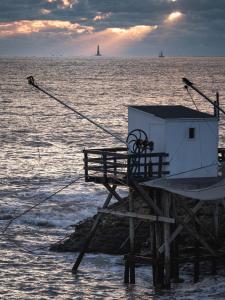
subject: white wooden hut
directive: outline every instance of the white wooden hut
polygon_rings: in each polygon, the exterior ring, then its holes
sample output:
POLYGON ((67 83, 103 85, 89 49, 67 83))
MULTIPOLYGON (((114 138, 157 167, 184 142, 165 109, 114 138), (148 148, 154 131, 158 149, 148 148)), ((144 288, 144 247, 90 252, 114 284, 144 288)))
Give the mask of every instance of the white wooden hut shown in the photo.
POLYGON ((153 152, 164 152, 169 154, 169 165, 165 167, 170 173, 169 178, 176 178, 213 177, 218 177, 218 120, 216 116, 195 110, 182 106, 128 106, 128 133, 135 129, 141 129, 145 131, 149 140, 154 141, 154 148, 153 152))

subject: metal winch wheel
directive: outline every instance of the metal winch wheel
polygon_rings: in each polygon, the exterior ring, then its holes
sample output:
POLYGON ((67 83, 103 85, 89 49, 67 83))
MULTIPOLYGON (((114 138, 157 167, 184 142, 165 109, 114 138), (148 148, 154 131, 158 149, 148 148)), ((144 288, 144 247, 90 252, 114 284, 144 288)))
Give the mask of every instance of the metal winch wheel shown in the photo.
MULTIPOLYGON (((147 134, 141 129, 136 129, 134 130, 133 130, 129 133, 126 141, 128 149, 128 152, 132 154, 146 154, 153 151, 153 146, 154 146, 153 142, 148 140, 147 134)), ((151 170, 151 159, 149 158, 137 156, 134 155, 131 160, 132 166, 131 170, 133 175, 138 176, 142 176, 143 167, 141 169, 141 165, 143 166, 143 163, 145 169, 151 170)))
POLYGON ((153 149, 153 142, 148 140, 147 134, 141 129, 134 129, 128 134, 126 142, 130 153, 143 153, 143 152, 148 150, 151 152, 153 149))

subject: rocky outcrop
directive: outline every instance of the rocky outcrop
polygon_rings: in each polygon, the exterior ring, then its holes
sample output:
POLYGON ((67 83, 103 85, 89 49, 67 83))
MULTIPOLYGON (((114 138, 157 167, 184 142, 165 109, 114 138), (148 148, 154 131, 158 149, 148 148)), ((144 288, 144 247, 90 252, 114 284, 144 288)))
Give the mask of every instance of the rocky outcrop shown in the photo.
MULTIPOLYGON (((103 215, 102 219, 88 249, 88 252, 99 252, 109 254, 123 254, 129 252, 129 240, 124 244, 128 237, 129 233, 129 222, 128 218, 120 218, 115 216, 109 215, 103 215)), ((97 215, 82 221, 75 226, 75 230, 73 234, 67 239, 61 243, 58 243, 51 246, 51 250, 58 251, 79 251, 82 247, 87 236, 92 226, 97 215)), ((142 247, 145 243, 148 238, 149 234, 149 224, 144 222, 136 221, 135 225, 139 227, 136 229, 135 248, 138 253, 142 247)), ((122 202, 114 204, 109 207, 114 210, 127 211, 128 203, 128 199, 124 198, 122 202)), ((143 204, 142 207, 143 210, 143 204)))

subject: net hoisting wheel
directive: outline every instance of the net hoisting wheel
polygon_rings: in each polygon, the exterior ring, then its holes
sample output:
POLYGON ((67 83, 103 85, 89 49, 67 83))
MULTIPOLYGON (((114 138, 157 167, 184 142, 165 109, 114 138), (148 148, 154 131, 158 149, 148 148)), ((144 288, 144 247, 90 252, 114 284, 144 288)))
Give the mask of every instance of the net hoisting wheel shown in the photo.
POLYGON ((126 142, 129 150, 132 153, 141 153, 148 150, 151 151, 153 150, 153 142, 148 140, 147 134, 141 129, 134 129, 128 134, 126 142))

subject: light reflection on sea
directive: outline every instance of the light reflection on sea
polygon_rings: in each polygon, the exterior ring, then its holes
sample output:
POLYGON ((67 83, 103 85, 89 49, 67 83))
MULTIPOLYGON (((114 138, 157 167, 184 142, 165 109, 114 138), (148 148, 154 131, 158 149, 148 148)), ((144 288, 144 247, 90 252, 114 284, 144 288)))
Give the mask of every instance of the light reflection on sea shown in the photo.
MULTIPOLYGON (((1 162, 0 179, 1 188, 0 213, 0 225, 2 229, 11 218, 25 210, 83 173, 82 150, 86 148, 117 146, 118 142, 85 121, 76 116, 42 94, 36 92, 27 84, 26 77, 32 74, 41 86, 72 105, 79 111, 89 116, 125 139, 127 130, 127 104, 182 104, 195 108, 183 86, 182 77, 186 77, 198 84, 201 89, 212 98, 218 88, 221 93, 221 105, 225 108, 225 58, 165 58, 109 59, 101 57, 92 59, 20 58, 11 59, 0 58, 0 66, 2 71, 0 75, 0 133, 1 145, 0 158, 1 162)), ((73 225, 88 216, 92 215, 105 199, 106 193, 102 187, 86 183, 81 179, 77 183, 17 220, 12 224, 7 232, 10 241, 1 236, 0 275, 0 296, 4 299, 156 299, 205 299, 204 290, 209 295, 215 293, 213 286, 217 282, 219 291, 225 292, 225 287, 220 277, 203 279, 203 287, 199 284, 192 288, 188 285, 189 276, 184 274, 188 282, 167 293, 155 294, 152 288, 151 271, 149 267, 137 268, 137 286, 131 287, 122 285, 123 271, 122 257, 88 254, 81 266, 80 271, 75 278, 70 272, 75 254, 51 253, 44 248, 73 231, 73 225), (26 249, 36 254, 27 253, 26 249)), ((198 107, 204 111, 211 112, 213 108, 201 98, 191 92, 198 107)), ((221 145, 224 145, 224 118, 221 118, 221 145)), ((224 296, 217 294, 217 300, 224 296)))

